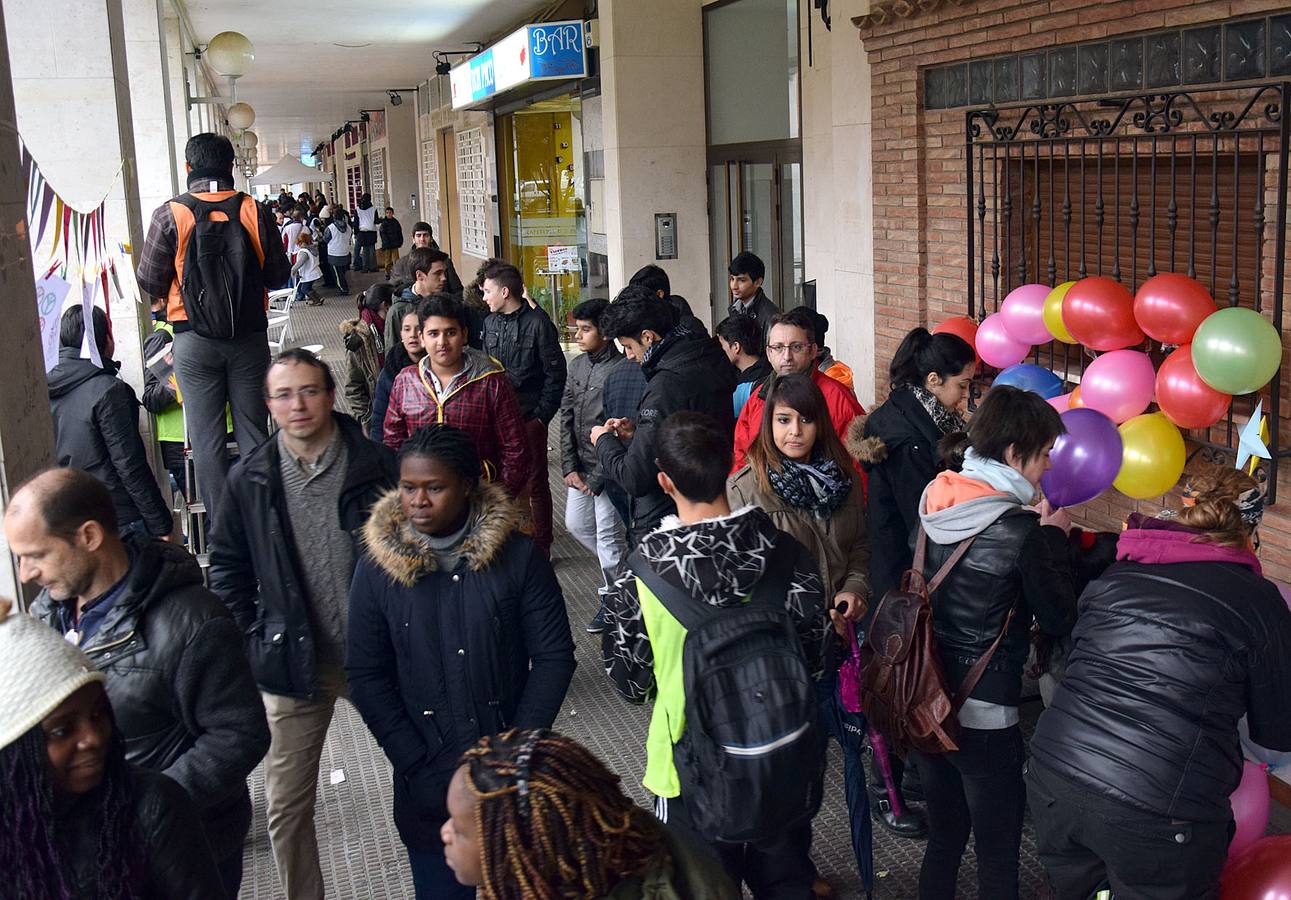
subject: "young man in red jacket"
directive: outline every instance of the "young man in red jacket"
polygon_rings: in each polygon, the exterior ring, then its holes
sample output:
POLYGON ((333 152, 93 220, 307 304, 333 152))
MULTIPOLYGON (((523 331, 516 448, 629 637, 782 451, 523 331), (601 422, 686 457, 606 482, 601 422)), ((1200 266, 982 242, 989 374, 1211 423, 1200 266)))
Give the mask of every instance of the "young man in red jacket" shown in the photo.
POLYGON ((415 431, 432 423, 449 424, 469 434, 475 443, 487 480, 504 482, 513 497, 519 496, 527 484, 531 465, 524 423, 516 393, 500 363, 482 352, 467 346, 467 317, 463 305, 446 294, 436 294, 418 304, 422 343, 426 353, 417 365, 405 368, 394 380, 384 423, 383 442, 396 452, 415 431))
MULTIPOLYGON (((845 442, 851 420, 865 412, 853 393, 815 366, 818 351, 814 318, 809 311, 801 307, 790 311, 776 314, 771 320, 766 348, 766 356, 773 370, 780 375, 797 374, 810 374, 824 395, 835 430, 845 442)), ((765 382, 750 395, 739 416, 735 431, 733 472, 744 465, 747 452, 760 430, 764 407, 765 382)))

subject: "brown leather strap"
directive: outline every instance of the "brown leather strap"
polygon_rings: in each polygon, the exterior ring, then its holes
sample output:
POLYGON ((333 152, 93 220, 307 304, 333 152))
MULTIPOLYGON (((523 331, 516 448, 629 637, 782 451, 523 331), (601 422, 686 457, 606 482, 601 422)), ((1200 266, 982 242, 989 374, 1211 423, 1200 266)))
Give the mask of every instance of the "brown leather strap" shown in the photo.
POLYGON ((990 661, 1000 645, 1010 626, 1016 611, 1016 607, 1011 607, 1007 615, 1003 626, 999 634, 989 649, 974 664, 964 678, 953 700, 953 709, 957 714, 983 676, 990 661))
MULTIPOLYGON (((951 555, 926 584, 926 592, 931 597, 953 568, 964 556, 976 538, 972 537, 962 541, 951 555)), ((926 559, 927 543, 928 539, 922 524, 918 527, 915 553, 912 565, 912 570, 922 576, 926 559)))

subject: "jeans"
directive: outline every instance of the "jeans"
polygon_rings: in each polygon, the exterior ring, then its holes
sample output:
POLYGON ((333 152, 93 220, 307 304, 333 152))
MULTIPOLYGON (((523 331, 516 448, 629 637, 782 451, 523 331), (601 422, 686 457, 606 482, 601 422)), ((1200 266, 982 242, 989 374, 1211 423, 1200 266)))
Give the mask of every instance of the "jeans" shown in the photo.
POLYGON ((957 874, 970 833, 974 836, 978 868, 978 896, 995 900, 1019 900, 1019 857, 1026 793, 1023 778, 1024 746, 1019 725, 997 730, 960 729, 959 751, 932 755, 915 752, 910 754, 923 786, 929 825, 929 837, 920 874, 919 900, 954 900, 957 874))
POLYGON ((869 801, 863 757, 867 731, 867 724, 863 713, 853 713, 845 709, 839 696, 837 674, 829 674, 816 683, 820 725, 838 741, 843 755, 845 792, 854 854, 862 881, 868 890, 872 889, 873 878, 872 822, 870 818, 869 801))
POLYGON ((1126 900, 1218 900, 1220 874, 1226 861, 1233 822, 1198 823, 1176 821, 1122 804, 1071 782, 1031 760, 1026 777, 1028 798, 1035 826, 1037 850, 1059 900, 1085 900, 1095 892, 1110 887, 1114 897, 1126 900))
POLYGON ((375 244, 361 244, 356 240, 353 249, 353 258, 352 269, 357 272, 371 272, 376 270, 375 251, 375 244))
POLYGON ((773 841, 765 844, 716 844, 707 842, 695 832, 683 799, 658 797, 656 801, 656 816, 682 840, 693 846, 709 846, 737 887, 746 883, 755 900, 811 900, 815 869, 810 857, 812 834, 809 821, 788 829, 773 841))
POLYGON ((318 668, 318 696, 312 701, 266 693, 262 694, 271 735, 271 746, 264 760, 267 815, 270 840, 284 896, 291 900, 324 900, 324 890, 314 816, 319 778, 319 761, 338 695, 349 698, 344 671, 338 666, 318 668))
POLYGON ((314 285, 317 283, 317 279, 308 281, 301 281, 297 283, 294 300, 297 302, 303 301, 309 293, 313 292, 314 285))
POLYGON ((328 263, 332 270, 336 283, 337 289, 341 295, 348 295, 350 292, 347 275, 350 267, 350 260, 348 256, 336 256, 328 255, 328 263))
POLYGON ((230 408, 235 439, 242 453, 248 453, 268 438, 268 414, 264 398, 264 381, 271 359, 264 331, 243 334, 227 340, 210 339, 189 331, 176 331, 173 344, 174 370, 183 402, 188 440, 193 452, 195 471, 200 495, 206 507, 208 523, 213 522, 230 465, 227 444, 226 405, 230 408))
POLYGON ((536 417, 524 421, 525 433, 524 437, 529 446, 531 467, 530 476, 525 491, 533 525, 533 538, 545 554, 549 555, 553 541, 552 522, 552 499, 548 473, 547 426, 536 417))
POLYGON ((565 525, 573 537, 586 548, 596 554, 603 573, 605 590, 612 584, 613 574, 624 555, 625 543, 623 523, 606 493, 590 496, 570 486, 567 490, 565 513, 565 525))
POLYGON ((443 847, 439 846, 432 850, 407 848, 414 883, 416 900, 471 900, 476 897, 476 889, 460 884, 446 862, 443 847))

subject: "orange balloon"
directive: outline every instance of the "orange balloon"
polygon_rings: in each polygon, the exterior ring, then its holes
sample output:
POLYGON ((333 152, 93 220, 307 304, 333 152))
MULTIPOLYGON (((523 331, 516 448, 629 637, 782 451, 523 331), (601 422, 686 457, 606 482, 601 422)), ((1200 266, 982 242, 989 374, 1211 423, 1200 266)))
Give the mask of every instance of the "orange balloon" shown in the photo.
POLYGON ((1071 335, 1080 343, 1092 350, 1105 351, 1128 348, 1141 343, 1145 337, 1134 317, 1134 299, 1128 288, 1116 281, 1105 277, 1089 277, 1080 280, 1068 290, 1063 299, 1061 318, 1071 335))
MULTIPOLYGON (((975 341, 978 324, 973 319, 961 316, 946 319, 932 330, 932 333, 948 333, 956 335, 966 341, 974 350, 976 355, 976 345, 975 341)), ((980 355, 976 359, 980 363, 980 355)))
POLYGON ((1080 387, 1078 386, 1070 393, 1070 400, 1068 405, 1068 409, 1083 408, 1084 404, 1081 398, 1081 394, 1080 387))

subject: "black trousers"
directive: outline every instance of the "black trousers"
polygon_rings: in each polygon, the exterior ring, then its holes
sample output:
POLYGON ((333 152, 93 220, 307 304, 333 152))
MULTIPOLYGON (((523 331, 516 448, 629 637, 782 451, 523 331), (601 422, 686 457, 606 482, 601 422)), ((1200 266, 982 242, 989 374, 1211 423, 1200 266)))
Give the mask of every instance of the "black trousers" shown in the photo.
POLYGON ((1216 900, 1219 896, 1219 882, 1232 832, 1232 822, 1196 823, 1174 821, 1112 800, 1073 783, 1032 761, 1026 776, 1028 796, 1035 827, 1038 853, 1060 900, 1085 900, 1097 891, 1110 887, 1115 900, 1216 900))
POLYGON ((656 798, 656 814, 666 826, 692 845, 708 845, 736 886, 746 884, 756 900, 813 900, 811 888, 815 877, 815 867, 810 858, 812 836, 810 822, 788 829, 773 841, 762 844, 726 844, 705 841, 695 830, 682 798, 656 798))
POLYGON ((978 896, 995 900, 1019 900, 1019 856, 1026 797, 1023 779, 1024 745, 1019 725, 997 730, 960 729, 959 751, 940 755, 909 754, 922 782, 930 832, 919 879, 919 900, 954 900, 958 872, 970 833, 974 836, 977 860, 978 896))

